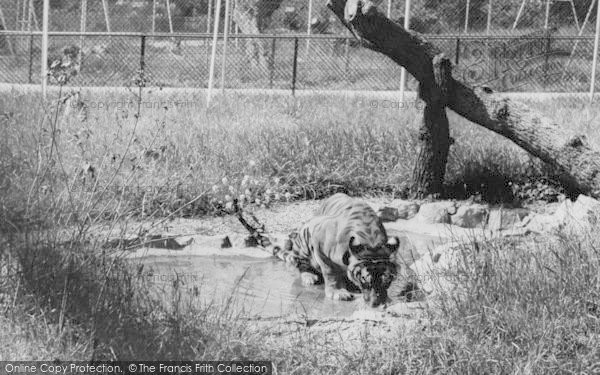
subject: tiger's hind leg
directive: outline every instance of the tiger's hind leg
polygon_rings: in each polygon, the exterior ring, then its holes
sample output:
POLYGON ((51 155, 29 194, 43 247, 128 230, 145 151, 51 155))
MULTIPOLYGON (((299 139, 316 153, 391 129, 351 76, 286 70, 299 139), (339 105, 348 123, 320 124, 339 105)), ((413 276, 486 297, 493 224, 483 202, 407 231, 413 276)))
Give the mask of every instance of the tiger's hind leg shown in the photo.
POLYGON ((308 286, 320 284, 324 281, 320 272, 312 266, 311 262, 307 259, 301 259, 298 263, 297 267, 300 272, 301 281, 304 286, 308 286))
POLYGON ((319 284, 323 282, 323 280, 320 272, 312 266, 310 260, 303 257, 293 250, 293 246, 291 241, 287 240, 284 244, 283 248, 277 247, 270 251, 286 263, 286 267, 297 269, 300 273, 301 281, 304 286, 309 286, 319 284))

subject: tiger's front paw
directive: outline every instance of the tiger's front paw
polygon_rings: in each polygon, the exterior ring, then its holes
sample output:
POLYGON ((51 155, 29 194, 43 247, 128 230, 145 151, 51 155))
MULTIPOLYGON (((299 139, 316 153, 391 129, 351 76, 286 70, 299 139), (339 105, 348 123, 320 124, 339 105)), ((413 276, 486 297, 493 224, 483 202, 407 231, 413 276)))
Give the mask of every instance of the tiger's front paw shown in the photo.
POLYGON ((313 273, 307 272, 302 272, 300 276, 301 276, 302 284, 305 286, 309 286, 317 284, 319 281, 319 276, 313 273))
POLYGON ((354 296, 349 292, 345 289, 340 289, 326 288, 325 293, 326 291, 326 296, 334 300, 346 301, 350 301, 354 299, 354 296))

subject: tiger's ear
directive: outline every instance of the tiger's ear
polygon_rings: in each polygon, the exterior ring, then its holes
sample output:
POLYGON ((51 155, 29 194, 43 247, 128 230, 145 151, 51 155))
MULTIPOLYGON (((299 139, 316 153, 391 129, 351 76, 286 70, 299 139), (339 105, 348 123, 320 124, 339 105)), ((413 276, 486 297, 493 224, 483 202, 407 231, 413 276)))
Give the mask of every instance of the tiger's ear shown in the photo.
POLYGON ((395 252, 399 249, 400 243, 400 241, 398 237, 396 236, 392 238, 395 240, 392 242, 388 241, 387 245, 386 245, 387 247, 390 251, 390 253, 394 253, 395 252))
POLYGON ((355 238, 353 237, 351 237, 349 241, 349 248, 351 255, 357 256, 361 251, 362 249, 362 245, 358 244, 359 245, 355 245, 354 242, 355 238))

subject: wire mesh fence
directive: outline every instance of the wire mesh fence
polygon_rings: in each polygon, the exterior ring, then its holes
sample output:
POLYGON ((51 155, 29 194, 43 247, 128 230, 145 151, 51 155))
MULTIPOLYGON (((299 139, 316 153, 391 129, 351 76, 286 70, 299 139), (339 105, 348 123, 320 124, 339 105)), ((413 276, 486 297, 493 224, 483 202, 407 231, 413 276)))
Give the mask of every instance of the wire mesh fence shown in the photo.
MULTIPOLYGON (((263 35, 259 36, 237 35, 229 39, 225 56, 223 40, 217 42, 215 81, 219 85, 222 79, 225 88, 279 89, 400 90, 400 67, 384 55, 362 48, 354 39, 338 36, 263 35), (225 63, 224 76, 221 68, 224 59, 225 63)), ((469 84, 489 86, 498 91, 543 92, 584 92, 589 90, 593 51, 593 38, 589 36, 576 37, 558 36, 547 33, 542 35, 492 37, 460 35, 450 36, 430 36, 430 40, 455 61, 455 77, 469 84)), ((208 35, 91 34, 63 33, 50 35, 49 64, 66 59, 72 63, 77 73, 68 84, 78 86, 129 86, 138 76, 143 63, 146 85, 158 87, 207 87, 212 44, 212 38, 208 35)), ((40 83, 41 59, 41 37, 39 33, 5 33, 0 36, 0 82, 20 84, 40 83)), ((416 90, 417 82, 411 77, 407 83, 408 90, 416 90)))
MULTIPOLYGON (((467 83, 488 85, 499 91, 545 91, 576 92, 589 91, 592 67, 595 8, 592 0, 411 0, 410 29, 423 33, 456 62, 455 74, 467 83)), ((142 60, 147 85, 171 87, 207 87, 212 40, 209 32, 215 22, 215 0, 52 0, 50 19, 50 63, 71 54, 78 74, 69 83, 84 86, 126 86, 138 75, 142 60)), ((216 50, 216 83, 223 81, 226 88, 296 89, 398 90, 400 85, 400 68, 385 56, 360 47, 334 17, 323 2, 308 0, 232 0, 230 23, 225 25, 224 9, 219 13, 220 32, 231 31, 226 55, 221 33, 216 50), (248 35, 235 24, 249 14, 255 14, 260 35, 248 35), (220 68, 225 59, 224 75, 220 68)), ((0 81, 10 83, 40 83, 41 37, 39 33, 41 14, 41 0, 0 0, 0 81)), ((407 0, 375 0, 379 10, 402 24, 407 0)), ((409 79, 407 89, 416 89, 416 81, 409 79)))

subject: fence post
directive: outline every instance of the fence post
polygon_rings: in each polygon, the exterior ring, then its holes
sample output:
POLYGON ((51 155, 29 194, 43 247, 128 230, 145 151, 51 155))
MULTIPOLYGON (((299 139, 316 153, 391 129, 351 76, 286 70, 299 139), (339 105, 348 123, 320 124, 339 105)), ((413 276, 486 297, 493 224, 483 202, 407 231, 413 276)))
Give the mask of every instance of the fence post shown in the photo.
POLYGON ((205 53, 206 65, 204 66, 209 66, 210 61, 210 57, 209 48, 210 46, 211 48, 212 44, 209 45, 209 43, 210 39, 208 37, 204 37, 205 53))
MULTIPOLYGON (((403 25, 405 30, 409 30, 410 28, 411 3, 411 0, 405 0, 405 4, 404 23, 403 25)), ((400 100, 404 102, 404 95, 406 87, 406 82, 407 78, 406 76, 407 72, 405 68, 401 66, 400 87, 400 100)))
POLYGON ((345 73, 348 80, 349 74, 349 68, 350 64, 349 53, 349 49, 350 39, 347 37, 345 40, 345 52, 344 50, 345 56, 345 73))
POLYGON ((141 37, 140 54, 140 75, 139 77, 140 81, 140 85, 145 86, 145 60, 146 40, 146 35, 142 35, 141 37))
POLYGON ((28 83, 30 84, 34 83, 32 82, 33 66, 33 42, 34 38, 32 33, 30 36, 29 45, 29 57, 28 76, 28 83))
POLYGON ((468 33, 469 26, 469 22, 470 4, 470 0, 466 0, 465 21, 464 19, 464 32, 465 34, 468 33))
POLYGON ((106 0, 102 0, 102 4, 104 13, 105 20, 107 32, 110 33, 111 33, 111 24, 109 14, 109 6, 106 0))
POLYGON ((50 9, 49 0, 44 0, 43 5, 43 20, 42 27, 43 31, 42 36, 42 41, 41 66, 41 83, 42 95, 45 102, 47 96, 48 74, 48 55, 49 35, 48 37, 49 29, 49 17, 50 9))
POLYGON ((455 60, 455 65, 458 65, 460 60, 460 47, 461 41, 459 37, 457 37, 456 39, 456 43, 455 60))
MULTIPOLYGON (((590 98, 590 102, 594 101, 595 88, 598 63, 598 59, 600 52, 600 0, 597 3, 597 9, 596 26, 594 42, 592 70, 591 75, 590 98)), ((583 30, 584 25, 581 29, 583 30)))
POLYGON ((544 87, 546 87, 547 86, 548 76, 549 60, 551 51, 551 34, 550 30, 546 29, 544 33, 546 34, 545 46, 544 51, 544 87))
POLYGON ((270 71, 269 72, 269 80, 271 90, 273 88, 274 70, 276 54, 276 38, 273 38, 272 41, 271 51, 271 55, 269 67, 270 71))
POLYGON ((307 36, 310 38, 307 38, 306 45, 306 57, 308 58, 310 46, 310 40, 312 21, 313 0, 308 0, 308 10, 307 31, 307 36))
POLYGON ((299 43, 298 37, 294 37, 294 50, 293 61, 292 82, 292 88, 291 86, 292 91, 292 95, 295 96, 296 83, 297 75, 297 71, 298 51, 298 41, 299 43))

